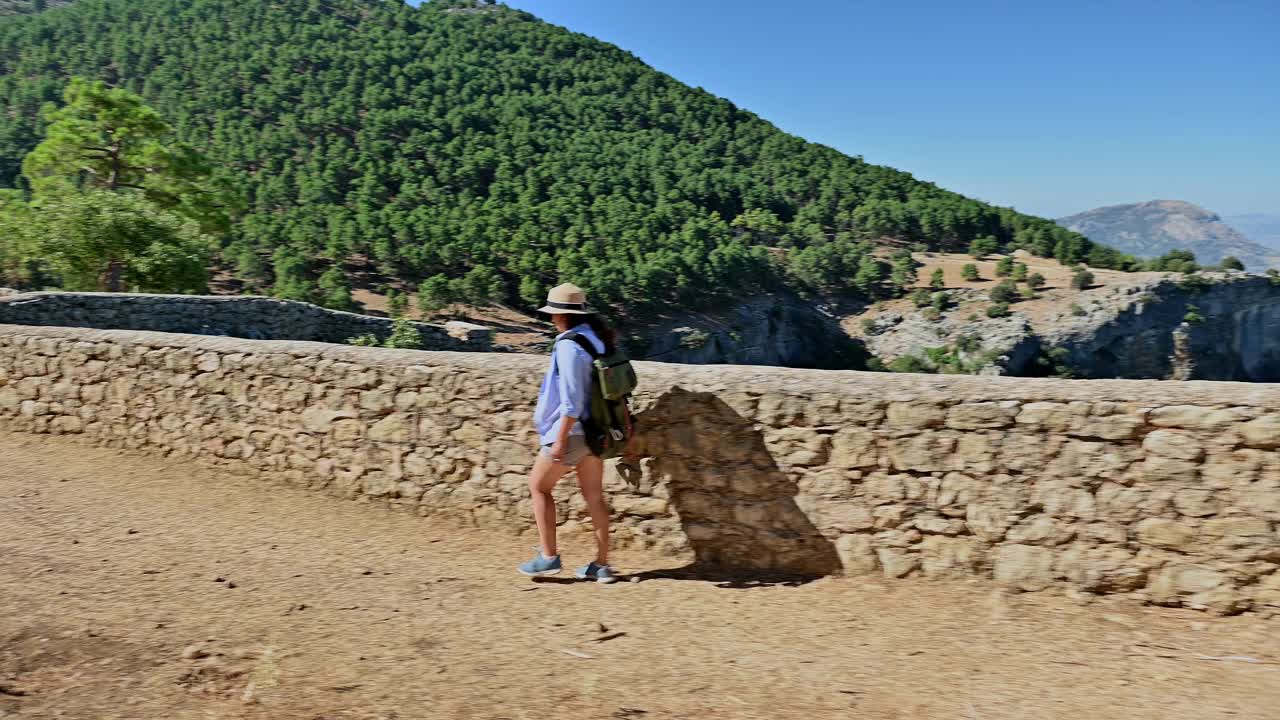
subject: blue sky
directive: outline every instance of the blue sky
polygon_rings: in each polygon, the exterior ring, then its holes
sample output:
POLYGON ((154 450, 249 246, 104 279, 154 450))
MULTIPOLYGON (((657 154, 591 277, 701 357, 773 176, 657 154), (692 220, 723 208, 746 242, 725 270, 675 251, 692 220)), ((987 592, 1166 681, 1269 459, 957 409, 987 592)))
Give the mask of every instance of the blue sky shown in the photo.
POLYGON ((810 0, 507 0, 545 20, 617 44, 675 78, 727 98, 795 135, 901 169, 964 194, 1052 218, 1098 206, 1160 198, 1189 200, 1223 214, 1280 211, 1280 0, 1140 1, 954 0, 810 0))

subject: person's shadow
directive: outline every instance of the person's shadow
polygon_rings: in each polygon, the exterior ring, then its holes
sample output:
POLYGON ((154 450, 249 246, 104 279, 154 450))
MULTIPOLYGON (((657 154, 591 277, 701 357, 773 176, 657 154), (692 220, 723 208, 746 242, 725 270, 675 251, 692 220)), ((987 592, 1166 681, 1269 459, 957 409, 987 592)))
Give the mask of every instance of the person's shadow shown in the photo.
POLYGON ((692 564, 683 568, 639 573, 640 580, 659 578, 708 580, 726 587, 749 587, 770 584, 798 584, 841 571, 841 564, 833 543, 823 536, 796 504, 797 485, 778 468, 755 424, 712 393, 694 393, 675 386, 638 414, 637 453, 649 459, 649 483, 665 485, 695 558, 692 564))

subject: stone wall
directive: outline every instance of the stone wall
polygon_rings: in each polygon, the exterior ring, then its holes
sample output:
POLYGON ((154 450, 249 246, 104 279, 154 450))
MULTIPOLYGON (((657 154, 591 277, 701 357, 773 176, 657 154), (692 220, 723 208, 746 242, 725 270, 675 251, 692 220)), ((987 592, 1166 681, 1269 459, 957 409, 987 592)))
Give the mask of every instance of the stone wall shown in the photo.
MULTIPOLYGON (((96 293, 33 292, 29 293, 0 294, 0 324, 118 329, 197 334, 268 340, 295 340, 342 343, 353 337, 370 334, 384 340, 392 330, 391 319, 331 310, 307 303, 252 296, 210 296, 96 293)), ((491 330, 474 324, 455 322, 439 325, 415 322, 426 348, 436 350, 494 350, 491 330)))
MULTIPOLYGON (((1057 585, 1088 593, 1132 592, 1159 604, 1183 604, 1223 612, 1280 607, 1280 386, 1205 382, 1085 381, 882 374, 747 367, 708 367, 642 363, 638 407, 642 424, 640 471, 627 480, 611 468, 608 480, 620 544, 648 546, 710 566, 817 574, 953 577, 980 575, 1028 592, 1057 585)), ((162 453, 344 496, 380 499, 422 514, 522 530, 533 527, 525 478, 536 442, 528 421, 544 358, 502 354, 394 351, 331 345, 117 331, 0 326, 0 427, 11 431, 78 434, 105 445, 162 453)), ((585 524, 584 510, 568 482, 562 487, 561 520, 570 526, 585 524)))

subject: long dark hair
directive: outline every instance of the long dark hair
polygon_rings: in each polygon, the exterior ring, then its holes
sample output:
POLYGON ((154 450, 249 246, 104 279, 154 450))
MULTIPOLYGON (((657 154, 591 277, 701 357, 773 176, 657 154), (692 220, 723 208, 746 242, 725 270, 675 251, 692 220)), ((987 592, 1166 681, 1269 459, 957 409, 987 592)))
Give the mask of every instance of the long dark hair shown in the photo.
POLYGON ((611 354, 615 352, 617 348, 616 344, 617 338, 615 331, 611 328, 602 316, 597 313, 593 313, 581 316, 584 322, 589 325, 592 330, 600 340, 604 343, 606 350, 606 354, 611 354))

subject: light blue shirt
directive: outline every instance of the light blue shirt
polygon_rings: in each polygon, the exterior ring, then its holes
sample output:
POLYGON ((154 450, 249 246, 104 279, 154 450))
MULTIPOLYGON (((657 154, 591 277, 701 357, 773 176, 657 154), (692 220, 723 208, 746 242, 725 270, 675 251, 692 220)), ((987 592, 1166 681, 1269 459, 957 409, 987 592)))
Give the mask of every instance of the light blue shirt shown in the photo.
MULTIPOLYGON (((560 341, 568 333, 575 332, 587 338, 600 354, 605 351, 604 344, 587 324, 583 323, 557 336, 550 365, 542 383, 534 416, 534 423, 542 445, 548 445, 556 442, 563 419, 569 417, 581 420, 590 416, 590 395, 593 379, 592 357, 574 341, 560 341)), ((571 435, 584 435, 581 422, 575 422, 570 432, 571 435)))

